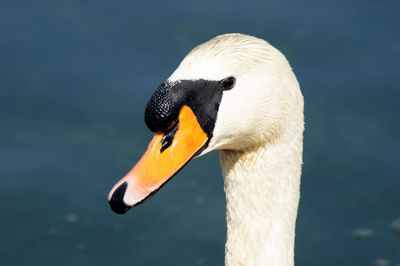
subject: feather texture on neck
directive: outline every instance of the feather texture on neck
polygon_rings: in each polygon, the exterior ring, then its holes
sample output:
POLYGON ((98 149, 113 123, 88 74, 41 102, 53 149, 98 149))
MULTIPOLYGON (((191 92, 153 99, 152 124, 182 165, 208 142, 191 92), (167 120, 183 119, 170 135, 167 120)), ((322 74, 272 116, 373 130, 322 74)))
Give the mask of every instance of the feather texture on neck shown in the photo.
POLYGON ((220 152, 221 165, 224 178, 224 189, 226 194, 227 208, 227 235, 225 264, 229 266, 244 265, 248 266, 255 265, 270 265, 279 266, 294 265, 294 249, 295 227, 300 191, 300 180, 302 160, 302 143, 303 119, 302 114, 300 118, 292 120, 292 125, 297 124, 297 130, 288 131, 275 141, 271 143, 267 143, 250 150, 240 151, 224 150, 220 152))

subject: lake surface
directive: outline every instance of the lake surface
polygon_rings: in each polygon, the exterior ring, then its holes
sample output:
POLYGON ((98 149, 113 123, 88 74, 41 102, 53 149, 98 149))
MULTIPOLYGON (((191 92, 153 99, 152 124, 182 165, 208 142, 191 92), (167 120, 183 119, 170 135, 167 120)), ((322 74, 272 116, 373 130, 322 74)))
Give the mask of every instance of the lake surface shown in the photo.
POLYGON ((144 124, 143 115, 146 102, 158 85, 172 73, 186 53, 196 45, 222 33, 239 32, 265 38, 287 56, 300 82, 305 99, 306 124, 301 199, 297 224, 295 265, 386 265, 384 260, 390 260, 392 265, 400 264, 400 233, 396 233, 391 223, 400 217, 400 122, 400 42, 399 1, 253 1, 156 1, 152 2, 116 1, 0 1, 0 218, 0 265, 22 265, 223 265, 226 229, 225 220, 225 198, 217 151, 192 161, 152 199, 123 216, 113 214, 106 200, 108 191, 134 164, 145 150, 152 134, 144 124), (353 231, 360 228, 366 228, 361 235, 353 231))

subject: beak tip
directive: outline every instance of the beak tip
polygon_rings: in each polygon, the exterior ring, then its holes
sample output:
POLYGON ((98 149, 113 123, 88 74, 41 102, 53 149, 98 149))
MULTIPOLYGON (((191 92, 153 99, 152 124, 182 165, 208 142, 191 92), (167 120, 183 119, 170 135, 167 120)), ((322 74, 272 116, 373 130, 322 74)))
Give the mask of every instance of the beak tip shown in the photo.
POLYGON ((133 207, 125 204, 123 199, 127 188, 127 182, 125 182, 119 186, 113 193, 109 201, 110 206, 113 211, 118 214, 123 214, 125 213, 133 207))
POLYGON ((124 214, 132 208, 132 207, 125 204, 121 201, 119 202, 111 200, 109 202, 111 208, 115 213, 120 214, 124 214))

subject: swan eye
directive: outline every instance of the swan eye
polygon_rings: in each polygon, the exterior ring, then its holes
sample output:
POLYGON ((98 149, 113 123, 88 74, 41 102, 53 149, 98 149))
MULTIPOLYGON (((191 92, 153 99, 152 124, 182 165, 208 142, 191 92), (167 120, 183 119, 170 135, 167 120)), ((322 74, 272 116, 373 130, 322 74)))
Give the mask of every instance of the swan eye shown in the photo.
POLYGON ((235 85, 236 80, 235 78, 231 76, 231 77, 226 78, 220 81, 219 88, 225 91, 225 90, 229 90, 233 88, 235 85))

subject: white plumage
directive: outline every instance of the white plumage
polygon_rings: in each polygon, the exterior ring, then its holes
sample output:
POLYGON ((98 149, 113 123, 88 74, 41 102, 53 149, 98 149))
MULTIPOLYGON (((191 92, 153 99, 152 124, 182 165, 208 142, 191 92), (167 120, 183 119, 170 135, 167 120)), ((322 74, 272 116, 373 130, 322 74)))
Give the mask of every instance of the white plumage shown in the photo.
POLYGON ((303 114, 303 98, 297 81, 285 56, 264 40, 241 34, 225 34, 217 37, 194 48, 184 59, 169 79, 171 82, 184 79, 198 79, 219 80, 231 76, 236 77, 236 84, 234 88, 223 93, 212 138, 207 148, 201 155, 213 150, 221 150, 220 154, 227 204, 227 238, 225 263, 230 266, 245 265, 270 265, 277 266, 294 264, 294 247, 295 225, 299 199, 304 121, 303 114))

